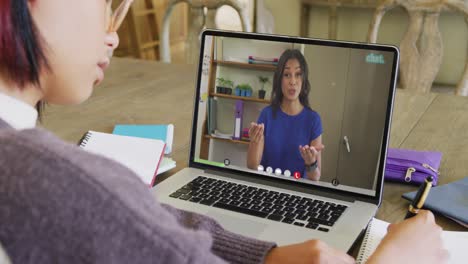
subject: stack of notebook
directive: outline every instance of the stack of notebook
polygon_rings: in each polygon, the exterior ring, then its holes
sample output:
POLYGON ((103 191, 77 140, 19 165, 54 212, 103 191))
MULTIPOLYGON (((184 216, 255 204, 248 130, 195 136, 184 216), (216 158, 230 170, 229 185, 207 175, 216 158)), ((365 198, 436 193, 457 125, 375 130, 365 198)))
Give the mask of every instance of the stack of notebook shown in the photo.
POLYGON ((173 145, 174 125, 171 124, 167 125, 141 125, 122 124, 114 126, 113 134, 127 136, 158 140, 161 140, 165 142, 166 146, 164 154, 165 154, 161 161, 157 174, 160 174, 176 167, 176 163, 173 159, 168 156, 172 153, 173 145))
POLYGON ((79 143, 80 147, 90 152, 95 153, 116 161, 127 167, 140 177, 143 182, 151 187, 155 185, 156 176, 173 168, 176 166, 176 162, 168 156, 172 150, 173 132, 174 128, 173 125, 116 125, 113 134, 89 131, 83 136, 79 143))
POLYGON ((278 63, 278 58, 269 58, 254 56, 249 56, 248 61, 249 64, 261 64, 272 65, 276 66, 278 63))

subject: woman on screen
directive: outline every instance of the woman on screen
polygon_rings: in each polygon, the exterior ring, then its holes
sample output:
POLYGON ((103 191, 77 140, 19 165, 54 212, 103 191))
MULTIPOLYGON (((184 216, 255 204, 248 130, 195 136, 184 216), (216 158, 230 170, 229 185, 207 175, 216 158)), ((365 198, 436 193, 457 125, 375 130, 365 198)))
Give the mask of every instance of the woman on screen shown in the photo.
POLYGON ((257 123, 252 123, 249 132, 251 140, 249 144, 247 159, 247 167, 255 170, 261 165, 265 168, 270 167, 274 170, 278 168, 284 171, 289 170, 292 174, 316 181, 320 180, 321 158, 320 152, 324 147, 322 140, 322 126, 319 114, 311 109, 308 99, 310 88, 308 77, 308 64, 300 51, 295 49, 289 49, 284 51, 279 60, 277 69, 274 75, 271 105, 262 110, 258 119, 257 123))

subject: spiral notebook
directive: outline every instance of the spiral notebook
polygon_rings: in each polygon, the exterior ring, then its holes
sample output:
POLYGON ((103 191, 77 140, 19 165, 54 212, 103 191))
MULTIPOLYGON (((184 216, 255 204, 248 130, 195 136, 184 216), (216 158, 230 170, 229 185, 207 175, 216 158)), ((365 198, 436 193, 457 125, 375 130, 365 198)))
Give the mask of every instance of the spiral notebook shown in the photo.
POLYGON ((133 137, 117 135, 92 131, 88 131, 82 138, 79 143, 79 146, 89 152, 103 156, 116 161, 127 167, 138 175, 144 183, 150 186, 150 187, 154 185, 156 177, 158 173, 158 169, 164 154, 165 146, 164 141, 160 140, 133 137))
MULTIPOLYGON (((356 262, 358 264, 365 263, 367 260, 373 253, 387 232, 387 228, 390 223, 374 218, 373 218, 368 227, 363 240, 356 262)), ((445 248, 449 251, 450 257, 448 263, 455 264, 467 263, 466 261, 468 258, 468 252, 466 249, 466 245, 468 245, 468 232, 443 231, 442 236, 445 248)))

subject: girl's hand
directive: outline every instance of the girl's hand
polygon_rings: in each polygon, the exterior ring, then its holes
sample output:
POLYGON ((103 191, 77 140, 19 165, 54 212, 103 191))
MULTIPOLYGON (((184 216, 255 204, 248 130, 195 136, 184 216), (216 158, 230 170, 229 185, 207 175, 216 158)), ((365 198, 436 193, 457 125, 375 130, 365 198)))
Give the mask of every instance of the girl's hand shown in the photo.
POLYGON ((436 224, 434 216, 430 211, 420 210, 418 214, 413 217, 396 224, 392 224, 387 227, 388 232, 367 262, 368 264, 381 263, 418 263, 433 264, 447 263, 449 257, 448 252, 445 248, 441 237, 442 231, 441 227, 436 224))
POLYGON ((300 152, 305 164, 307 165, 311 165, 316 162, 319 154, 321 150, 323 150, 325 146, 322 144, 319 146, 308 146, 310 145, 301 146, 303 145, 299 146, 299 148, 300 152))
POLYGON ((262 139, 263 141, 264 133, 264 124, 258 124, 254 122, 252 122, 250 127, 249 132, 250 141, 253 143, 257 143, 261 142, 262 139))
POLYGON ((342 264, 351 264, 355 263, 355 260, 344 252, 333 248, 324 242, 317 240, 311 240, 302 243, 278 247, 272 249, 267 255, 264 263, 267 264, 284 264, 283 263, 300 264, 327 263, 342 264))

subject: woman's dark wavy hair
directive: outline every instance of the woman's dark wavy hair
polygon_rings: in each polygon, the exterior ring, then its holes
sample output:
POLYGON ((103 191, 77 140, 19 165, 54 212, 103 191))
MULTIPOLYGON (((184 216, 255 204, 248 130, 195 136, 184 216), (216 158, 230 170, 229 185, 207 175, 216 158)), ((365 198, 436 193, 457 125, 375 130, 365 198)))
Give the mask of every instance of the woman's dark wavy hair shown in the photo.
MULTIPOLYGON (((28 6, 28 2, 33 2, 36 0, 0 0, 0 75, 9 82, 16 85, 21 89, 28 85, 34 85, 40 88, 40 75, 41 71, 50 69, 47 59, 44 52, 44 45, 36 26, 31 16, 28 6)), ((44 106, 44 102, 39 102, 36 107, 40 115, 44 106)))
POLYGON ((299 50, 295 49, 286 49, 282 54, 279 59, 278 65, 273 78, 273 87, 271 95, 271 104, 273 112, 273 117, 276 118, 276 112, 280 109, 281 103, 283 99, 282 87, 282 78, 287 61, 291 59, 297 59, 300 65, 302 74, 302 84, 301 91, 299 95, 299 100, 301 104, 305 107, 310 109, 310 104, 308 99, 310 90, 311 89, 310 84, 308 77, 309 70, 308 65, 304 56, 299 50))

